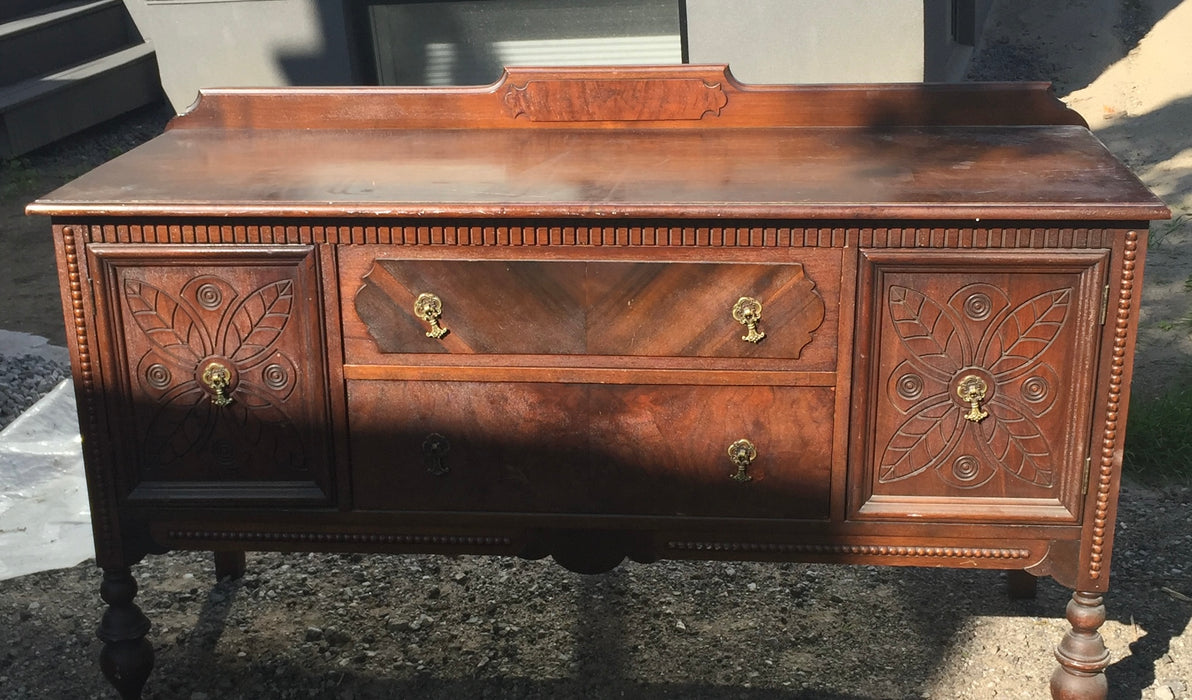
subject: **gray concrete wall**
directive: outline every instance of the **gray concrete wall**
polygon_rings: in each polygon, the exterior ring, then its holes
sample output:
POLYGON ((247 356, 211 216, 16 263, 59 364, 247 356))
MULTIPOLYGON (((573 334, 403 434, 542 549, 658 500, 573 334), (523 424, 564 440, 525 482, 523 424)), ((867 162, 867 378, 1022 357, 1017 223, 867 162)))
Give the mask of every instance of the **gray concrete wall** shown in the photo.
POLYGON ((195 100, 199 87, 230 86, 326 85, 350 84, 353 79, 342 2, 335 0, 125 0, 135 23, 156 50, 165 92, 176 111, 183 111, 195 100))
MULTIPOLYGON (((782 0, 753 0, 729 3, 724 0, 686 0, 688 52, 691 63, 729 63, 735 76, 746 83, 808 83, 953 81, 962 79, 971 55, 971 47, 959 45, 952 40, 951 0, 782 0)), ((975 0, 978 34, 993 0, 975 0)))
MULTIPOLYGON (((691 63, 728 63, 740 81, 755 83, 907 82, 960 79, 969 59, 969 49, 951 42, 951 0, 686 0, 688 57, 691 63)), ((140 31, 156 48, 164 90, 176 110, 182 111, 193 102, 200 86, 348 85, 355 79, 342 0, 125 0, 140 31)), ((976 0, 978 18, 982 20, 993 0, 976 0)))
POLYGON ((805 83, 922 81, 924 73, 924 0, 832 0, 756 0, 728 3, 723 0, 687 0, 688 55, 691 63, 729 63, 734 76, 746 83, 805 83))

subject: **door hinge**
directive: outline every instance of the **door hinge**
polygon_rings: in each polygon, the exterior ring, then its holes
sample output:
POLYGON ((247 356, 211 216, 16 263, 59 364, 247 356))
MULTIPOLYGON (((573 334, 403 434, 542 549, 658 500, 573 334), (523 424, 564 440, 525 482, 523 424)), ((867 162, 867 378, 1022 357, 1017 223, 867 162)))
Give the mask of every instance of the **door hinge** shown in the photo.
POLYGON ((1091 457, 1086 457, 1085 466, 1083 471, 1081 491, 1081 496, 1087 495, 1091 469, 1091 457))
POLYGON ((1103 288, 1100 313, 1100 324, 1104 325, 1106 321, 1110 287, 1107 283, 1103 288))

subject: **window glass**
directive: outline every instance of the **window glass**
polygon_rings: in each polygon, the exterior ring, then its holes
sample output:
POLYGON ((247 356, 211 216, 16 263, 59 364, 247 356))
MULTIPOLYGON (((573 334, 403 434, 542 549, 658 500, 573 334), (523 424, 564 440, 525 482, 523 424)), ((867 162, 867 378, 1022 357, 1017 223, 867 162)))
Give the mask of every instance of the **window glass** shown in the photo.
POLYGON ((682 63, 678 0, 474 0, 438 2, 371 2, 365 7, 377 83, 384 85, 475 85, 495 82, 504 66, 671 64, 682 63))

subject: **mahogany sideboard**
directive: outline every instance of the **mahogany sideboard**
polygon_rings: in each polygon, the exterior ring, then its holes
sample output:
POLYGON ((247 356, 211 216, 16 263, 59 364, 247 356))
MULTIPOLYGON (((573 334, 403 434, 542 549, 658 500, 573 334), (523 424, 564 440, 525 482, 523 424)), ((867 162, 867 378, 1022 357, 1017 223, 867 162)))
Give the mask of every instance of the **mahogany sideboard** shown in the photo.
POLYGON ((1105 698, 1108 653, 1101 639, 1148 223, 1170 213, 1042 84, 751 86, 737 83, 724 67, 513 69, 486 88, 212 89, 158 137, 28 206, 52 217, 104 598, 102 667, 124 698, 138 698, 154 660, 130 567, 146 555, 173 549, 213 550, 223 571, 242 570, 245 550, 481 553, 554 558, 570 569, 593 573, 633 560, 717 558, 1006 569, 1021 583, 1046 574, 1074 590, 1051 688, 1054 698, 1105 698))

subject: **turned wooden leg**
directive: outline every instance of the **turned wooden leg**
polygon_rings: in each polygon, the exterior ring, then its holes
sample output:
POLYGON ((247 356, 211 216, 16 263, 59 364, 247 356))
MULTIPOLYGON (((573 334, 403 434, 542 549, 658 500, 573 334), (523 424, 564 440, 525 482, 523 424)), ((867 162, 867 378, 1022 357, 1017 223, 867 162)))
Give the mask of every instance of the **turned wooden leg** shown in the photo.
POLYGON ((214 558, 215 571, 217 582, 228 578, 235 580, 241 578, 246 570, 246 554, 242 551, 214 551, 214 558))
POLYGON ((1053 700, 1106 700, 1108 693, 1108 687, 1104 669, 1108 666, 1109 653, 1098 630, 1106 618, 1102 595, 1097 593, 1076 591, 1067 606, 1067 618, 1072 627, 1056 649, 1055 654, 1059 664, 1051 679, 1051 691, 1053 700))
POLYGON ((1037 577, 1023 570, 1009 570, 1007 573, 1007 586, 1008 594, 1011 599, 1018 600, 1035 599, 1037 596, 1037 577))
POLYGON ((104 577, 100 589, 101 597, 108 605, 97 631, 97 636, 104 644, 100 657, 101 668, 105 676, 116 689, 123 700, 139 700, 141 692, 153 666, 154 658, 152 647, 145 638, 150 626, 149 620, 133 601, 137 592, 137 585, 128 568, 104 569, 104 577))

